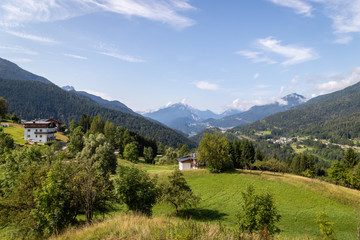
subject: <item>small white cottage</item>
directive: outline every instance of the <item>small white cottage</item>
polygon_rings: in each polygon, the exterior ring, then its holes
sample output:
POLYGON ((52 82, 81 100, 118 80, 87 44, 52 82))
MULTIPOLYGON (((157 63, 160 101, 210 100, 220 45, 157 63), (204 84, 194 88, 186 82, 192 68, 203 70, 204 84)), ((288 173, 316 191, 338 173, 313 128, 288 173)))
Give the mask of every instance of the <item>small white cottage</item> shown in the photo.
POLYGON ((181 170, 194 169, 198 169, 197 154, 198 153, 192 153, 188 155, 177 159, 179 163, 179 169, 181 170))
POLYGON ((55 135, 57 126, 54 122, 48 121, 39 120, 37 121, 33 121, 25 122, 23 126, 24 126, 25 131, 24 132, 24 139, 30 141, 35 142, 44 143, 55 140, 55 135))

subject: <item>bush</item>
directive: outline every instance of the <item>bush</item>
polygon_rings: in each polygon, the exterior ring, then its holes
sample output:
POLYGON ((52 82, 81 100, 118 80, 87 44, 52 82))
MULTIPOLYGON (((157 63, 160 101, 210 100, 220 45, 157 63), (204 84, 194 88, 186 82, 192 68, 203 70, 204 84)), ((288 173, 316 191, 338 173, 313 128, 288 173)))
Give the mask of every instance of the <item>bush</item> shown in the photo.
POLYGON ((140 212, 147 215, 152 215, 152 208, 155 203, 157 198, 159 194, 159 190, 156 185, 157 179, 155 178, 151 179, 145 170, 141 170, 134 166, 130 167, 123 166, 119 166, 118 171, 118 175, 115 179, 115 190, 120 200, 128 206, 129 210, 136 212, 140 212))
POLYGON ((242 210, 237 216, 238 221, 239 229, 241 233, 247 232, 251 234, 255 232, 259 232, 262 236, 262 239, 268 239, 268 237, 276 233, 280 233, 280 229, 275 225, 279 221, 281 217, 276 208, 273 198, 273 196, 268 193, 261 195, 256 195, 253 186, 249 186, 247 189, 247 192, 243 192, 242 195, 244 202, 242 206, 242 210))

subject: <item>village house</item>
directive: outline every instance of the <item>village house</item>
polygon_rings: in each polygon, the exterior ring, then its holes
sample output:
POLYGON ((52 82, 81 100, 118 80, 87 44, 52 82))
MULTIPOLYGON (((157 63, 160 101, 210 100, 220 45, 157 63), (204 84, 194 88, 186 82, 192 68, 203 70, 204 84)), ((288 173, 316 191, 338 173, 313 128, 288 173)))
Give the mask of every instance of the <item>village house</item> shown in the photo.
POLYGON ((181 170, 194 169, 198 169, 199 165, 197 161, 197 153, 192 153, 177 159, 179 163, 179 169, 181 170))
MULTIPOLYGON (((55 120, 53 119, 43 119, 41 120, 37 120, 26 122, 24 124, 24 139, 33 142, 44 143, 55 140, 55 134, 59 125, 56 125, 55 120)), ((60 125, 61 127, 61 123, 59 121, 60 125)))

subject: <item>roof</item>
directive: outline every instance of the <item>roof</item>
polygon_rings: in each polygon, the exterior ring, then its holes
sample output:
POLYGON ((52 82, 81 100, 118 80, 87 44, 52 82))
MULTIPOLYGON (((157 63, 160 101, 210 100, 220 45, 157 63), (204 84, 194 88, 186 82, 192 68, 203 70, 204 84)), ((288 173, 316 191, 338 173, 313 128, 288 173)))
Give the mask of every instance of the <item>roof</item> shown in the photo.
POLYGON ((180 158, 177 159, 178 162, 183 162, 189 160, 197 160, 197 153, 192 153, 190 154, 189 154, 180 158))

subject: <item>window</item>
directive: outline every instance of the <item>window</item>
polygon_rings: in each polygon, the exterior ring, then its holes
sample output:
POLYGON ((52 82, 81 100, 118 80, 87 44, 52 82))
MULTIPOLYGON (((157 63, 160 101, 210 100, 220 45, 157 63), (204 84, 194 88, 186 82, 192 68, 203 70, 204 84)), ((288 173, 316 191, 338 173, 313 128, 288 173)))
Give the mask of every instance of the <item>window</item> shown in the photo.
POLYGON ((37 134, 35 137, 37 138, 37 134))
POLYGON ((40 132, 42 132, 42 129, 40 129, 40 132))
POLYGON ((30 135, 27 135, 27 138, 30 138, 30 135))
POLYGON ((28 132, 30 132, 30 129, 28 129, 28 132))
POLYGON ((42 138, 42 135, 40 135, 40 138, 42 138))

